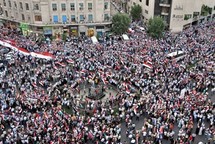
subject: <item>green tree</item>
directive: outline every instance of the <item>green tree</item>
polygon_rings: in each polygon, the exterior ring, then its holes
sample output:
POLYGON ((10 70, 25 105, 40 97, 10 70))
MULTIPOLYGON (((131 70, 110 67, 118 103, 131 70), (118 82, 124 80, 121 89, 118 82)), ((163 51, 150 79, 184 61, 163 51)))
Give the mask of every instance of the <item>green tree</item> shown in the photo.
POLYGON ((206 5, 202 5, 201 10, 201 15, 203 16, 207 16, 207 15, 212 13, 212 8, 211 8, 206 5))
POLYGON ((133 20, 140 20, 142 13, 142 7, 138 4, 139 5, 135 5, 131 7, 131 9, 130 13, 133 20))
POLYGON ((112 17, 112 32, 114 32, 116 34, 121 34, 125 33, 128 29, 129 25, 131 21, 128 15, 126 14, 119 13, 115 15, 112 17))
POLYGON ((68 34, 64 33, 62 35, 62 40, 65 41, 66 41, 67 35, 68 34))
POLYGON ((161 17, 157 16, 152 19, 152 18, 149 19, 148 26, 148 31, 149 35, 153 37, 154 38, 158 38, 162 37, 162 35, 164 31, 165 27, 165 23, 161 17))

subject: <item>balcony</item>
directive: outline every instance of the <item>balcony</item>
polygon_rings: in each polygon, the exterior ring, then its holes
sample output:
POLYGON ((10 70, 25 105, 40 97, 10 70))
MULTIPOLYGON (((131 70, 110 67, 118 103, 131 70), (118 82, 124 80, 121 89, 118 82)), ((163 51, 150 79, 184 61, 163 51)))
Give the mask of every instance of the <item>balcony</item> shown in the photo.
POLYGON ((168 0, 160 0, 159 6, 164 7, 170 7, 171 5, 170 6, 170 1, 168 0))
MULTIPOLYGON (((80 25, 84 25, 88 26, 93 25, 108 25, 112 23, 110 19, 109 21, 100 21, 84 22, 83 23, 77 22, 65 22, 67 23, 59 22, 55 22, 57 23, 51 22, 46 22, 36 21, 33 23, 29 23, 29 25, 34 26, 67 26, 80 25)), ((15 22, 20 23, 23 21, 15 18, 13 18, 13 19, 0 14, 0 19, 7 20, 7 21, 11 21, 15 22)))
POLYGON ((169 14, 170 13, 166 11, 162 11, 161 14, 162 15, 168 16, 169 14))

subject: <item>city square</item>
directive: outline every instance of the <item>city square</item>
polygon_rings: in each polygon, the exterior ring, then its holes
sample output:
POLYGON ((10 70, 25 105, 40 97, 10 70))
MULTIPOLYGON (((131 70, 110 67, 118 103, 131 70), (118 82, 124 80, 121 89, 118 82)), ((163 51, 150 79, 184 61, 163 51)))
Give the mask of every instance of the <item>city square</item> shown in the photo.
MULTIPOLYGON (((215 140, 215 70, 215 20, 213 19, 214 9, 210 16, 206 15, 204 20, 200 19, 195 23, 186 24, 172 30, 182 29, 178 33, 166 29, 157 35, 160 31, 150 32, 149 27, 142 18, 137 20, 130 20, 123 33, 104 31, 96 31, 97 24, 87 30, 82 22, 76 30, 56 32, 46 26, 43 34, 34 31, 34 27, 23 23, 18 27, 14 27, 11 21, 4 21, 0 29, 0 127, 0 144, 213 144, 215 140)), ((115 0, 110 3, 106 2, 101 4, 108 10, 110 5, 119 12, 118 16, 124 16, 127 10, 115 0)), ((103 28, 107 28, 111 21, 105 21, 103 28)), ((94 9, 93 4, 88 4, 90 10, 94 9)), ((180 10, 185 7, 178 6, 175 10, 180 10)), ((170 22, 166 27, 173 27, 170 22)), ((111 26, 114 27, 114 19, 111 26)))

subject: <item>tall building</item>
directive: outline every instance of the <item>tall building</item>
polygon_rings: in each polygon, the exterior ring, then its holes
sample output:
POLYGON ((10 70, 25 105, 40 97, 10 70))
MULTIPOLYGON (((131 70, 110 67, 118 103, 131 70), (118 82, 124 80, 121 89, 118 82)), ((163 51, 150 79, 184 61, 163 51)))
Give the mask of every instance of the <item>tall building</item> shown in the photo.
POLYGON ((111 22, 110 19, 110 0, 0 0, 0 18, 11 27, 20 27, 24 33, 34 32, 38 33, 42 33, 46 35, 53 35, 58 36, 64 33, 72 35, 100 35, 105 32, 109 30, 111 22))
MULTIPOLYGON (((215 0, 127 0, 127 7, 126 7, 128 12, 130 11, 132 6, 136 4, 139 4, 142 8, 142 15, 145 22, 147 21, 155 16, 161 16, 166 22, 169 29, 173 32, 178 32, 189 26, 206 20, 210 20, 215 18, 215 0), (211 9, 211 12, 207 14, 208 13, 202 13, 202 8, 205 6, 211 9)), ((126 0, 122 0, 120 1, 124 1, 126 0)))

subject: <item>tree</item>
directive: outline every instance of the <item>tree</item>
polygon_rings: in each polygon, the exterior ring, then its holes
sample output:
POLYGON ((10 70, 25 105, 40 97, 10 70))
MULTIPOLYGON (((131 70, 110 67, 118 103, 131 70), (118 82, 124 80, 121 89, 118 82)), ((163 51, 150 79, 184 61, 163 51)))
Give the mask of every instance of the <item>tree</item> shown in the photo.
POLYGON ((121 34, 125 33, 128 29, 129 25, 131 21, 128 15, 126 14, 119 13, 115 15, 112 17, 112 32, 114 32, 116 34, 121 34))
POLYGON ((165 27, 165 23, 161 17, 157 16, 152 19, 152 18, 149 19, 148 26, 148 31, 149 35, 153 37, 154 38, 158 38, 162 37, 162 35, 164 31, 165 27))
POLYGON ((140 20, 142 13, 142 7, 138 4, 139 5, 135 5, 131 7, 131 9, 130 13, 133 20, 140 20))
POLYGON ((207 15, 212 13, 212 8, 211 8, 206 5, 202 5, 201 10, 201 15, 203 16, 207 16, 207 15))

